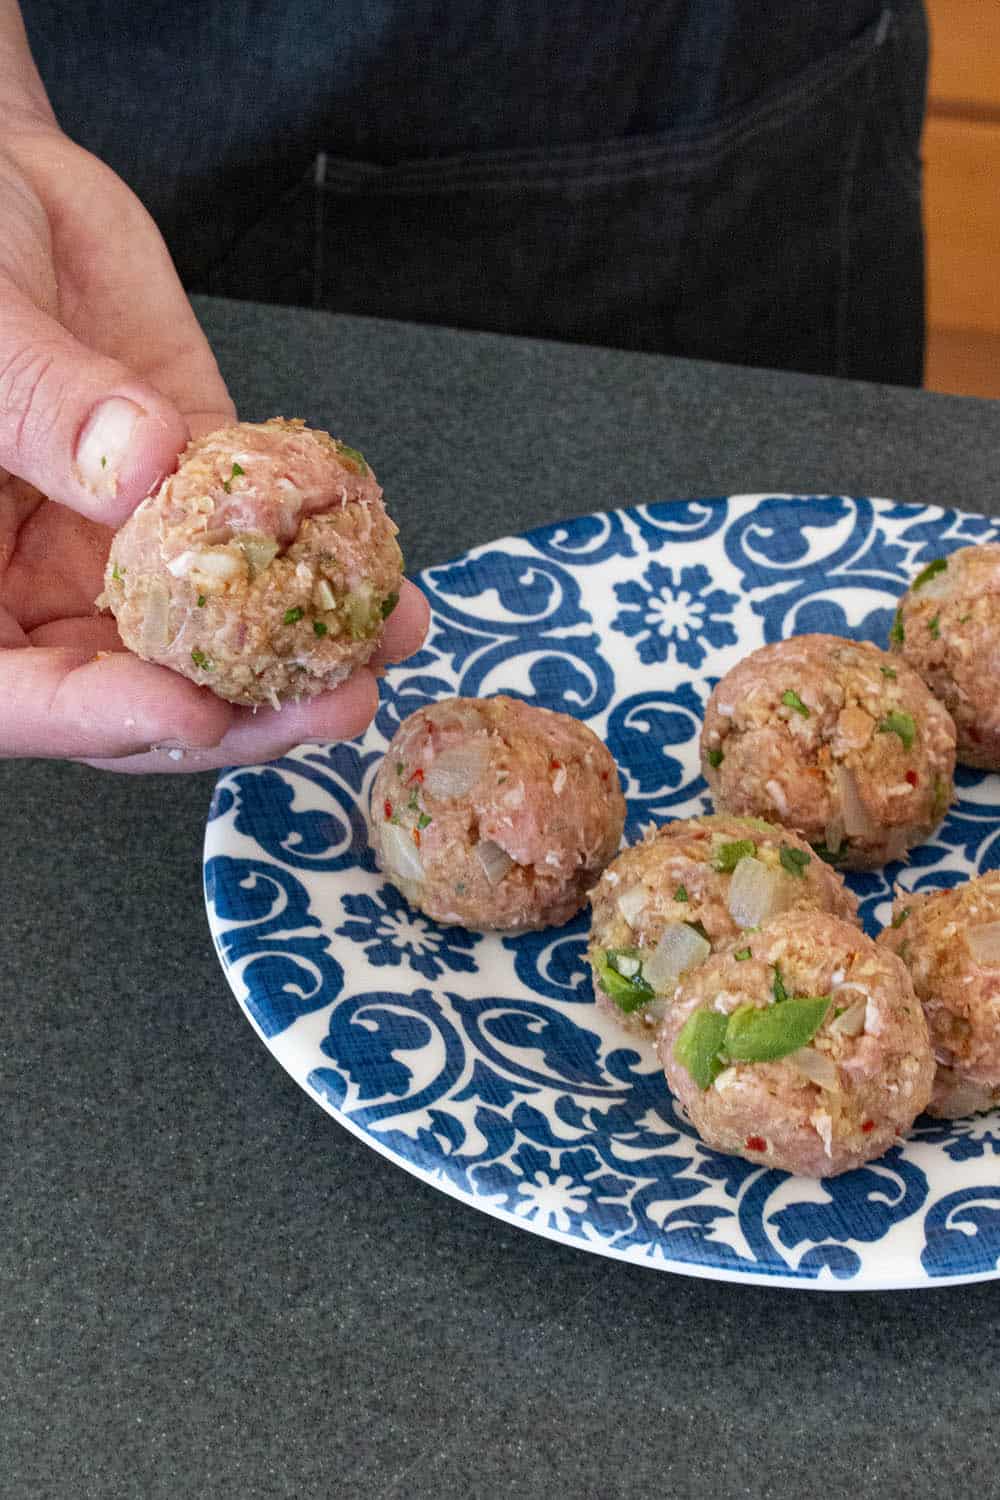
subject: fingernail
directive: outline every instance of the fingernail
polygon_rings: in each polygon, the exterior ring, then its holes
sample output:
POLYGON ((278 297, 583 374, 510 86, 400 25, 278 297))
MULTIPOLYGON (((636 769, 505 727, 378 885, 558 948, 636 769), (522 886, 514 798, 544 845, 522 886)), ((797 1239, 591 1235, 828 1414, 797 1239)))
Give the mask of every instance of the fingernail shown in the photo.
POLYGON ((111 397, 97 406, 86 421, 77 443, 76 464, 81 482, 95 494, 111 497, 115 496, 120 472, 127 462, 135 428, 140 418, 145 415, 142 408, 127 398, 111 397))

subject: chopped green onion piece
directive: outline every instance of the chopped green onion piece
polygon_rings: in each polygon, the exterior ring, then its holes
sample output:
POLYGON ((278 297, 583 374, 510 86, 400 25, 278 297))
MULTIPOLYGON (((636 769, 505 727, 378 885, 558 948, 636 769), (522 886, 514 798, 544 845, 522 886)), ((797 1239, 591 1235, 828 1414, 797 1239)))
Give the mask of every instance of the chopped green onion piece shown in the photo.
POLYGON ((203 671, 213 671, 213 664, 204 652, 198 648, 194 648, 191 652, 191 658, 194 664, 203 671))
POLYGON ((810 855, 799 849, 782 844, 779 851, 779 860, 783 869, 793 876, 800 879, 804 878, 805 867, 812 861, 810 855))
POLYGON ((396 773, 397 777, 402 777, 403 773, 405 769, 405 762, 396 762, 396 773))
POLYGON ((707 1090, 724 1067, 720 1054, 728 1026, 728 1017, 715 1011, 700 1009, 692 1013, 676 1038, 673 1051, 675 1059, 685 1068, 700 1089, 707 1090))
POLYGON ((949 560, 945 557, 940 557, 928 564, 914 579, 911 585, 911 590, 916 591, 923 587, 928 581, 939 573, 947 569, 949 560))
POLYGON ((806 718, 810 717, 810 711, 801 699, 797 693, 791 690, 787 690, 782 694, 781 703, 806 718))
POLYGON ((916 734, 916 725, 912 716, 905 712, 894 710, 887 715, 879 722, 878 729, 879 733, 888 733, 897 734, 907 751, 911 748, 916 734))
POLYGON ((890 631, 890 640, 893 644, 902 645, 905 639, 905 633, 902 618, 902 610, 901 607, 896 610, 892 627, 890 631))
POLYGON ((951 801, 953 793, 953 788, 950 778, 936 774, 934 788, 933 815, 937 818, 946 810, 951 801))
POLYGON ((739 840, 723 844, 714 851, 711 862, 713 869, 721 873, 732 873, 743 858, 756 856, 757 845, 752 840, 739 840))
POLYGON ((780 1059, 808 1044, 822 1025, 830 1007, 830 996, 785 999, 765 1007, 741 1006, 729 1015, 724 1042, 725 1051, 732 1060, 751 1062, 766 1062, 780 1059))
POLYGON ((226 494, 231 493, 231 485, 233 478, 244 475, 245 471, 237 462, 233 462, 231 470, 231 473, 228 479, 221 481, 226 494))
POLYGON ((327 635, 328 631, 328 627, 326 623, 316 619, 313 623, 313 628, 315 636, 321 638, 327 635))
POLYGON ((789 998, 786 991, 780 971, 780 967, 776 964, 774 970, 774 975, 772 991, 775 1002, 783 1002, 789 998))
POLYGON ((283 617, 283 624, 290 625, 298 622, 303 618, 304 610, 300 607, 294 607, 287 610, 283 617))
POLYGON ((115 563, 112 570, 112 579, 120 582, 126 570, 124 568, 120 569, 117 563, 115 563))
POLYGON ((104 469, 107 465, 107 459, 106 455, 102 455, 100 459, 101 468, 104 469))
POLYGON ((676 888, 673 898, 675 902, 686 903, 689 901, 689 896, 685 886, 682 884, 676 888))
POLYGON ((203 594, 199 594, 197 601, 197 607, 200 608, 204 607, 206 603, 206 596, 203 594))
POLYGON ((425 812, 421 812, 417 822, 417 826, 419 830, 425 829, 432 821, 431 816, 425 812))
POLYGON ((641 974, 641 957, 638 950, 623 949, 619 950, 595 950, 594 961, 600 987, 624 1013, 629 1013, 638 1009, 653 997, 654 990, 641 974), (622 967, 631 969, 634 965, 632 974, 622 973, 622 967))
POLYGON ((893 929, 898 929, 909 916, 911 912, 911 908, 905 907, 893 916, 891 924, 893 929))
POLYGON ((335 439, 337 449, 340 456, 354 462, 362 476, 368 475, 368 466, 362 454, 357 450, 335 439))
POLYGON ((718 768, 724 759, 724 755, 722 749, 709 749, 706 754, 706 759, 709 765, 713 768, 718 768))
POLYGON ((929 631, 933 639, 939 639, 940 635, 939 615, 935 615, 929 622, 929 631))
POLYGON ((890 667, 882 666, 880 670, 883 676, 892 680, 896 680, 898 675, 896 669, 890 667))
POLYGON ((751 949, 747 947, 735 951, 733 957, 740 962, 749 960, 752 956, 751 949))
POLYGON ((232 465, 231 477, 237 477, 245 475, 245 471, 239 463, 234 461, 232 465))
POLYGON ((388 595, 382 602, 380 609, 381 615, 383 620, 387 619, 394 611, 399 601, 399 593, 393 592, 388 595))

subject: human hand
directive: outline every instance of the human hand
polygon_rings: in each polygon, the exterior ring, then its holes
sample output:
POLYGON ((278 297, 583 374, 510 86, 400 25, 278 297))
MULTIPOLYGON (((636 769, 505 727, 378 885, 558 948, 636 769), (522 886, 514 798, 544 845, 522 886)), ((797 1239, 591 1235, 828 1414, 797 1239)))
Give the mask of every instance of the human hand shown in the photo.
MULTIPOLYGON (((0 755, 68 757, 123 771, 194 770, 272 758, 303 741, 351 738, 365 728, 378 706, 373 670, 363 668, 332 693, 274 710, 236 708, 166 669, 142 661, 123 649, 115 623, 95 610, 112 531, 170 470, 187 441, 234 420, 234 408, 157 229, 135 196, 107 167, 68 140, 42 108, 0 128, 0 543, 0 755)), ((406 583, 373 667, 404 658, 417 648, 427 628, 427 605, 417 589, 406 583)))

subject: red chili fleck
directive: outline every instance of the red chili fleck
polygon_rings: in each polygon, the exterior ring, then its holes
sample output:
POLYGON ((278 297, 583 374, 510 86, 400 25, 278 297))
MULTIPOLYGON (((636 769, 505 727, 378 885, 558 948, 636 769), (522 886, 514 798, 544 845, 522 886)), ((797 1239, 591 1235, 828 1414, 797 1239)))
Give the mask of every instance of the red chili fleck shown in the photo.
POLYGON ((407 785, 415 781, 422 785, 424 781, 424 771, 422 767, 418 767, 408 779, 407 785))
POLYGON ((867 1120, 861 1124, 861 1131, 866 1134, 871 1132, 875 1126, 875 1122, 872 1120, 867 1120))
POLYGON ((745 1144, 746 1149, 753 1151, 760 1152, 766 1151, 767 1143, 765 1139, 759 1136, 754 1135, 746 1137, 745 1144))
POLYGON ((607 783, 610 777, 610 772, 606 770, 601 773, 601 778, 602 782, 607 783))
POLYGON ((391 819, 393 811, 393 805, 390 800, 386 799, 384 803, 384 814, 386 819, 391 819))
POLYGON ((412 836, 414 844, 419 848, 421 841, 421 836, 418 828, 414 827, 412 830, 412 836))
POLYGON ((549 768, 551 772, 556 772, 562 769, 562 762, 555 758, 551 758, 549 768))
POLYGON ((905 775, 905 779, 911 787, 917 787, 919 780, 917 773, 912 770, 908 770, 905 775))

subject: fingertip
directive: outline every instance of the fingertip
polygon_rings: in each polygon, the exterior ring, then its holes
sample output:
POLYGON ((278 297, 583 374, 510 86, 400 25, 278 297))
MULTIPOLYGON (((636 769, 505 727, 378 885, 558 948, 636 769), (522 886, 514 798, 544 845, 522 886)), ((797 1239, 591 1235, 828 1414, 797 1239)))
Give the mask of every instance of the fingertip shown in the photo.
POLYGON ((417 586, 407 579, 401 582, 399 602, 387 621, 375 658, 376 664, 401 662, 418 650, 425 640, 430 625, 430 606, 425 596, 417 586))
POLYGON ((75 447, 75 475, 84 494, 79 508, 96 520, 112 526, 120 525, 177 465, 177 461, 188 440, 188 426, 179 412, 153 390, 137 390, 105 397, 90 410, 81 427, 75 447))

